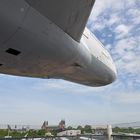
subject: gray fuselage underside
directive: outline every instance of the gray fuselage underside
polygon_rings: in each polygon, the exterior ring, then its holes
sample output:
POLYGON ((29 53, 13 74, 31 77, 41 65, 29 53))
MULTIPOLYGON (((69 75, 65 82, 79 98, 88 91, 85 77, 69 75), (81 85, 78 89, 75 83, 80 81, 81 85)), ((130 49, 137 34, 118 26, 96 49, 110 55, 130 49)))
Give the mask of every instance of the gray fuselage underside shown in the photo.
POLYGON ((31 7, 23 0, 17 1, 19 0, 14 0, 8 5, 0 4, 0 24, 1 22, 0 31, 0 72, 6 74, 21 76, 33 77, 42 78, 59 78, 79 83, 92 86, 98 86, 105 85, 111 83, 115 79, 115 75, 111 69, 103 63, 96 58, 93 54, 89 52, 81 42, 78 42, 73 39, 56 25, 47 18, 42 15, 36 10, 31 7), (14 55, 6 52, 10 48, 20 51, 20 55, 14 55))

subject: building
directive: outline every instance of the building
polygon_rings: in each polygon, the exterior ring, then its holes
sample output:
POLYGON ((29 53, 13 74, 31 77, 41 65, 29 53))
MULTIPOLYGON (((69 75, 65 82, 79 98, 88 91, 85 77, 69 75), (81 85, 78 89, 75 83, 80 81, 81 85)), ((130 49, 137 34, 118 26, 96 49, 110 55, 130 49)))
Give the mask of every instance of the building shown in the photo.
POLYGON ((90 127, 92 128, 92 133, 96 134, 97 135, 102 135, 107 133, 107 125, 95 125, 90 127))
POLYGON ((57 133, 57 136, 76 136, 81 134, 81 130, 67 130, 65 131, 64 131, 57 133))
POLYGON ((48 121, 44 121, 43 126, 42 124, 41 129, 46 130, 48 127, 48 121))
POLYGON ((59 129, 64 130, 65 128, 65 120, 61 120, 59 124, 59 129))
POLYGON ((43 125, 42 125, 41 129, 48 131, 57 130, 62 130, 60 131, 65 130, 65 120, 61 120, 58 125, 48 125, 48 121, 44 121, 43 125))

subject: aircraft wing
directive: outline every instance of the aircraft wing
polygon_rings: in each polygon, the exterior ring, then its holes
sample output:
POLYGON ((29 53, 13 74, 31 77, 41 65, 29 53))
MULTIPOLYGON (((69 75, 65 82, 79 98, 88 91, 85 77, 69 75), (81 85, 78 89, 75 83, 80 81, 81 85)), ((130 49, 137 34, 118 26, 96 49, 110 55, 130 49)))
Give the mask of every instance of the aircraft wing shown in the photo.
POLYGON ((89 16, 92 8, 94 4, 95 0, 26 0, 29 4, 31 6, 37 10, 44 16, 45 16, 58 26, 65 32, 71 36, 74 40, 79 41, 80 41, 81 37, 87 22, 89 16))

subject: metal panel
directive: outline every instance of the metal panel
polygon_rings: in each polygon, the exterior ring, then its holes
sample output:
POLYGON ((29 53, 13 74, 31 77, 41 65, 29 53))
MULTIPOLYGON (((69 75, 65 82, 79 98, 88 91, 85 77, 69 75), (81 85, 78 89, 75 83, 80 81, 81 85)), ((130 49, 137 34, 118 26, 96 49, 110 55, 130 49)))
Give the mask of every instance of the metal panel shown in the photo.
POLYGON ((25 1, 21 0, 0 0, 0 46, 3 42, 4 43, 9 40, 12 36, 17 30, 20 25, 21 25, 24 18, 29 7, 29 6, 25 1))
POLYGON ((87 21, 94 3, 96 1, 94 0, 26 0, 31 6, 40 12, 40 13, 48 18, 57 25, 65 32, 71 36, 71 37, 77 41, 79 41, 80 40, 87 21))

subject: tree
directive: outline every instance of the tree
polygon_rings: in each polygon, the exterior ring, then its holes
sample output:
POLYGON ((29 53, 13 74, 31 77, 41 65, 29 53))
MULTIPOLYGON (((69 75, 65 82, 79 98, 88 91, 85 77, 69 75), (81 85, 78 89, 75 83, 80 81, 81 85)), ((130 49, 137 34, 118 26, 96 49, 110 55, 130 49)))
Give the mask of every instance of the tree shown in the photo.
POLYGON ((83 127, 79 125, 77 128, 77 129, 81 130, 83 127))
POLYGON ((85 125, 85 127, 83 128, 87 129, 91 129, 91 125, 85 125))
POLYGON ((68 130, 72 130, 74 128, 72 126, 68 126, 67 128, 68 130))
POLYGON ((92 133, 92 130, 91 125, 85 125, 84 130, 86 133, 92 133))

